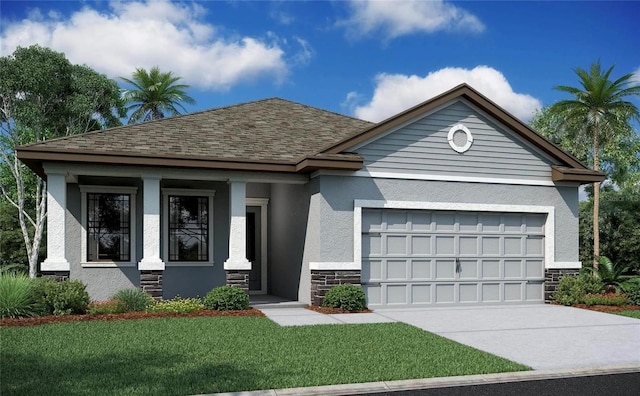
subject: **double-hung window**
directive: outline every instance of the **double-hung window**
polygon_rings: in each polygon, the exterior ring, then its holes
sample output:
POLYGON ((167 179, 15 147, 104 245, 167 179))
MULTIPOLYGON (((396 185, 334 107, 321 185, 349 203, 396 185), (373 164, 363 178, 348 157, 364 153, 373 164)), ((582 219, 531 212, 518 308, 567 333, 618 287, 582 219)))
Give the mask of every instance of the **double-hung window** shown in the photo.
POLYGON ((164 252, 165 262, 170 265, 175 264, 208 265, 213 262, 213 237, 212 232, 213 228, 212 215, 214 192, 209 190, 191 190, 163 189, 164 222, 165 234, 164 252))
POLYGON ((135 202, 136 188, 128 187, 88 186, 80 186, 82 197, 81 201, 82 219, 82 261, 84 266, 114 266, 133 263, 135 259, 135 202))

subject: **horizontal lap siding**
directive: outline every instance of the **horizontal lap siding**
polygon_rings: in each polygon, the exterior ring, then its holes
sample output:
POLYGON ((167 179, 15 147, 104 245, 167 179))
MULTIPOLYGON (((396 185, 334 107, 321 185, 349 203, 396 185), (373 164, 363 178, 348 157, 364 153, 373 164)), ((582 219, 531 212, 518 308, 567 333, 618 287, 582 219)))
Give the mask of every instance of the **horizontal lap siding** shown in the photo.
POLYGON ((454 175, 470 177, 489 177, 510 179, 539 180, 547 181, 551 179, 550 163, 510 132, 498 128, 490 121, 467 105, 461 102, 457 102, 412 124, 368 144, 357 150, 365 159, 365 166, 368 171, 377 172, 428 175, 454 175), (447 136, 450 128, 459 123, 464 124, 472 133, 474 141, 470 149, 462 154, 456 152, 448 145, 447 136))

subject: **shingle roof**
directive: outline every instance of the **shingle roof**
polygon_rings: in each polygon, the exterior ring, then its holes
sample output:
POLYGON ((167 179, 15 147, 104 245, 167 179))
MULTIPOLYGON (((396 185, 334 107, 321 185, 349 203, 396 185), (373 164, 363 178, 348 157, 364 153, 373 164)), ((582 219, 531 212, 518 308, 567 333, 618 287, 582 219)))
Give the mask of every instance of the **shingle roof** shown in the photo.
POLYGON ((365 121, 277 98, 271 98, 252 102, 138 124, 125 126, 57 139, 23 147, 35 151, 53 151, 64 150, 64 152, 124 155, 137 155, 153 157, 181 157, 262 162, 283 162, 295 164, 306 157, 316 154, 323 148, 355 134, 374 124, 365 121))

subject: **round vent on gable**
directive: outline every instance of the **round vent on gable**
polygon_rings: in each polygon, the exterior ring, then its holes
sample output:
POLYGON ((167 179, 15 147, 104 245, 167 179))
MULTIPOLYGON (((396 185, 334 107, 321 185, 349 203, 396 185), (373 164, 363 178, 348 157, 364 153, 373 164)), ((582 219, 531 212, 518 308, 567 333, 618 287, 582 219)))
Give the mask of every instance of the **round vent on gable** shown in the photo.
POLYGON ((453 150, 459 153, 463 153, 467 151, 471 146, 473 142, 473 137, 471 133, 467 127, 463 124, 455 124, 449 131, 447 139, 449 144, 453 150))

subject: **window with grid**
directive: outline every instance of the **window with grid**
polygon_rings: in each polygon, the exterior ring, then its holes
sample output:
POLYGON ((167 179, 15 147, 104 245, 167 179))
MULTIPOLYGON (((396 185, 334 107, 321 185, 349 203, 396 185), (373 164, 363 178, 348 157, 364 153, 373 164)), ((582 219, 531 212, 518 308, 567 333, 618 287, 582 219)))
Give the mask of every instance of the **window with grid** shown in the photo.
POLYGON ((131 196, 127 194, 107 193, 87 193, 87 261, 130 261, 131 247, 131 225, 130 206, 131 196))
POLYGON ((209 197, 205 196, 187 196, 171 195, 168 197, 169 211, 168 227, 169 233, 169 261, 209 261, 209 197))

